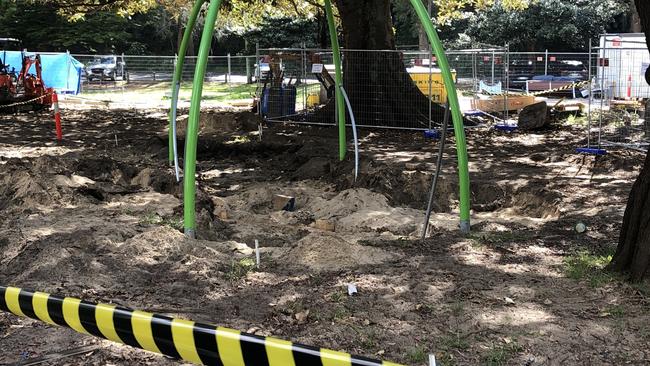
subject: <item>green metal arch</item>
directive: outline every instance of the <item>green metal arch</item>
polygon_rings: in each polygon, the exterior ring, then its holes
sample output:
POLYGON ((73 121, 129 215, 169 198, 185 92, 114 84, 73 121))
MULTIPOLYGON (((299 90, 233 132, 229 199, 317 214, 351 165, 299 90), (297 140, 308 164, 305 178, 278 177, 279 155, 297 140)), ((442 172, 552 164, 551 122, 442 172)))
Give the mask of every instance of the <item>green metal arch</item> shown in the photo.
MULTIPOLYGON (((209 6, 202 35, 193 84, 189 119, 186 136, 184 186, 184 231, 187 236, 195 238, 196 228, 195 206, 196 184, 196 157, 202 93, 207 63, 216 21, 222 0, 210 0, 209 6)), ((462 116, 454 82, 446 55, 429 14, 420 0, 410 0, 426 32, 434 54, 436 55, 448 96, 456 138, 460 192, 460 227, 462 232, 468 233, 470 229, 470 199, 468 157, 462 116)), ((331 1, 325 0, 325 8, 333 51, 336 73, 336 99, 337 119, 339 130, 339 159, 344 160, 346 153, 346 120, 345 103, 341 90, 343 79, 340 50, 331 1)), ((178 97, 177 86, 180 82, 188 40, 195 25, 198 13, 205 0, 199 0, 193 8, 183 39, 172 86, 172 107, 178 97)), ((172 120, 174 113, 170 113, 170 138, 172 120)))

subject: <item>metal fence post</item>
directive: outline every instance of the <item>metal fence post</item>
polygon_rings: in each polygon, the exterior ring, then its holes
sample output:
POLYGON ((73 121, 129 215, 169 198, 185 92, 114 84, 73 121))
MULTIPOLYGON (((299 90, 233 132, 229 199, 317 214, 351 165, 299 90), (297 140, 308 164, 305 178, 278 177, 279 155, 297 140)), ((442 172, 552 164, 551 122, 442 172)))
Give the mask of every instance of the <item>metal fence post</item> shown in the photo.
POLYGON ((245 56, 246 68, 246 72, 247 84, 252 84, 252 77, 250 61, 250 56, 245 56))
POLYGON ((302 48, 301 52, 302 64, 302 78, 301 85, 303 89, 303 109, 307 109, 308 92, 309 92, 308 88, 307 77, 307 64, 308 64, 307 60, 306 43, 302 42, 301 46, 302 48))
POLYGON ((548 75, 548 64, 549 56, 548 49, 546 49, 545 52, 545 75, 548 75))
POLYGON ((260 89, 261 83, 260 78, 261 74, 260 67, 260 46, 259 41, 256 45, 256 50, 254 66, 256 71, 254 71, 257 87, 256 89, 260 91, 257 102, 258 102, 257 108, 258 116, 262 116, 263 112, 262 111, 262 101, 264 97, 264 90, 260 89))
POLYGON ((227 66, 228 68, 226 78, 226 83, 229 83, 231 78, 232 67, 231 62, 231 55, 229 52, 227 55, 227 66))
MULTIPOLYGON (((175 53, 174 57, 173 66, 173 70, 175 70, 177 66, 178 62, 178 54, 175 53)), ((179 82, 182 82, 182 72, 180 78, 179 82)))
POLYGON ((492 53, 492 57, 491 74, 491 84, 494 85, 495 81, 495 52, 493 49, 492 53))
POLYGON ((587 123, 588 121, 587 127, 588 131, 587 136, 587 148, 591 148, 591 136, 592 114, 593 93, 592 66, 592 40, 590 37, 589 42, 589 48, 588 69, 589 91, 588 114, 587 123))

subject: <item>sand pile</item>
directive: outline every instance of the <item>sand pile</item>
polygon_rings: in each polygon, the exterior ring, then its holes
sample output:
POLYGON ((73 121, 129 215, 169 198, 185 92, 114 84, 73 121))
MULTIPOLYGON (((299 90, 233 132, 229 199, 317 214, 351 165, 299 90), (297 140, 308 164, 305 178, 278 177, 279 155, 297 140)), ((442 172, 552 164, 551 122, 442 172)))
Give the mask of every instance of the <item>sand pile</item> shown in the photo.
POLYGON ((378 248, 359 245, 349 242, 334 234, 326 233, 312 233, 296 243, 295 247, 289 250, 284 256, 287 261, 308 267, 313 270, 322 271, 338 271, 342 269, 347 269, 365 265, 377 265, 398 258, 396 254, 390 253, 378 248))

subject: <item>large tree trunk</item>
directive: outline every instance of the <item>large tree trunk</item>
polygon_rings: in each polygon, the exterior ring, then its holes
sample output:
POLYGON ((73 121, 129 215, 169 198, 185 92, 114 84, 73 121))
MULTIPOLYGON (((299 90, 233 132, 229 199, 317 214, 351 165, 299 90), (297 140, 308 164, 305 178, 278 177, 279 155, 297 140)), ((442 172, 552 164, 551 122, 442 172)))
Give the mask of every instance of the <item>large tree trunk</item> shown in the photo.
MULTIPOLYGON (((352 107, 358 124, 364 125, 402 127, 423 127, 428 126, 430 101, 417 87, 406 70, 406 66, 401 53, 387 50, 395 50, 395 38, 392 25, 390 0, 336 0, 342 24, 345 50, 343 54, 344 58, 344 86, 350 98, 352 107), (386 52, 368 52, 362 50, 383 50, 386 52)), ((332 121, 335 103, 331 100, 329 104, 317 114, 332 121)), ((433 120, 442 120, 443 108, 434 102, 431 106, 433 120)))
MULTIPOLYGON (((650 152, 649 152, 639 177, 635 183, 629 197, 628 204, 624 218, 617 251, 609 267, 612 270, 629 274, 632 281, 639 281, 643 279, 648 270, 650 263, 650 152)), ((635 0, 636 7, 640 18, 641 24, 646 35, 646 40, 650 51, 650 2, 646 0, 635 0)), ((646 81, 650 85, 650 68, 646 73, 646 81)))

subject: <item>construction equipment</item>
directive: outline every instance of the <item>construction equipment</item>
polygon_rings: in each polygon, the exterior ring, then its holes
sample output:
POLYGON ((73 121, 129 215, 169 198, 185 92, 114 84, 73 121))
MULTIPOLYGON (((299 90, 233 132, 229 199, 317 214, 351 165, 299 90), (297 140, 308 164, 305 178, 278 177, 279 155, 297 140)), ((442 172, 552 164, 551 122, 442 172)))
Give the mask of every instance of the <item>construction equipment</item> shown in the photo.
POLYGON ((5 64, 6 56, 0 63, 0 112, 5 113, 13 113, 27 111, 37 111, 48 109, 52 106, 52 95, 55 91, 51 88, 47 88, 42 79, 42 71, 40 55, 30 55, 23 51, 21 70, 17 73, 14 68, 5 64), (34 68, 33 74, 29 71, 34 68))

